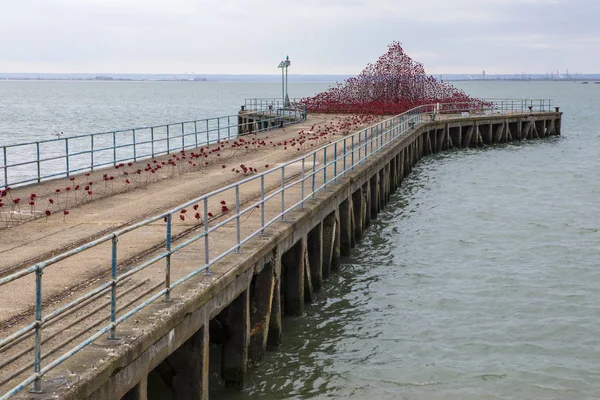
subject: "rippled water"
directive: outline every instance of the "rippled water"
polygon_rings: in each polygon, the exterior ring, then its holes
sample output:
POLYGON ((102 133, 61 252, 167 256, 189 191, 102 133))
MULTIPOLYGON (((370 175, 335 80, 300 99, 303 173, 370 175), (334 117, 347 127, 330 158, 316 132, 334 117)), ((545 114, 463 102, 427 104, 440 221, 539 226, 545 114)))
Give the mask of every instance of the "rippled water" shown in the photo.
POLYGON ((600 87, 568 83, 462 83, 462 87, 478 96, 553 97, 565 113, 563 121, 563 137, 479 150, 452 151, 422 160, 338 272, 334 275, 302 318, 285 318, 284 343, 278 351, 269 352, 262 366, 252 371, 248 388, 240 393, 216 391, 212 393, 232 399, 256 398, 459 399, 594 399, 600 396, 600 295, 600 172, 598 157, 600 150, 599 117, 595 112, 600 102, 600 87))
MULTIPOLYGON (((338 273, 333 275, 302 318, 285 318, 283 344, 279 350, 268 352, 263 364, 250 372, 248 388, 241 392, 213 389, 213 397, 232 399, 336 398, 379 399, 594 399, 600 396, 600 216, 600 115, 600 85, 530 82, 467 82, 458 84, 472 95, 491 97, 553 97, 564 113, 562 138, 499 146, 492 149, 452 151, 421 160, 338 273)), ((58 82, 0 82, 2 113, 0 135, 2 141, 47 135, 45 127, 71 132, 87 132, 189 119, 236 112, 244 97, 278 96, 278 84, 108 83, 66 83, 67 89, 58 82)), ((327 85, 298 86, 299 96, 314 93, 327 85)))

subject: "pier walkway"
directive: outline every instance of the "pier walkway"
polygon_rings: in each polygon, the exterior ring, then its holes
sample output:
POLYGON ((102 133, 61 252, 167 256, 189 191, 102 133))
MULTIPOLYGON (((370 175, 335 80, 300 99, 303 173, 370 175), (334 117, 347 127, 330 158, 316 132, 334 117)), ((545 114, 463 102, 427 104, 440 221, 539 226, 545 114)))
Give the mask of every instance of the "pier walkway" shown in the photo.
MULTIPOLYGON (((242 385, 246 367, 258 362, 268 339, 276 345, 281 335, 281 315, 299 315, 325 277, 360 238, 362 232, 419 157, 450 148, 476 147, 560 134, 560 113, 545 103, 542 110, 497 109, 475 115, 448 114, 432 116, 433 107, 423 107, 393 118, 349 115, 311 115, 292 125, 220 140, 213 143, 139 161, 122 161, 114 166, 28 186, 11 188, 3 197, 5 205, 0 236, 0 395, 44 398, 53 392, 64 398, 147 398, 144 376, 168 358, 171 378, 184 373, 174 366, 183 355, 175 351, 183 344, 200 352, 190 371, 203 371, 200 381, 190 384, 206 397, 208 325, 222 328, 225 338, 211 338, 223 346, 222 375, 227 384, 242 385), (33 395, 22 390, 32 384, 45 392, 33 395)), ((182 388, 173 383, 174 394, 182 388)))

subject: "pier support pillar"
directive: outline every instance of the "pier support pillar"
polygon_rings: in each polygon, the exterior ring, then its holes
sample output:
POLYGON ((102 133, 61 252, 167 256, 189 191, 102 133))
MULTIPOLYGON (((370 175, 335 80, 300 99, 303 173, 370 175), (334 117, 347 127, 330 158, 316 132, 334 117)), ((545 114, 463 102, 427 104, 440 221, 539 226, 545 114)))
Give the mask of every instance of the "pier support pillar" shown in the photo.
POLYGON ((267 341, 267 345, 271 347, 277 347, 281 344, 282 332, 282 311, 281 294, 282 290, 281 279, 281 259, 276 254, 275 259, 275 272, 273 293, 269 323, 269 328, 267 341))
POLYGON ((344 257, 350 255, 351 250, 352 246, 352 232, 350 199, 346 199, 339 206, 341 239, 340 244, 340 255, 344 257))
POLYGON ((301 316, 304 311, 304 256, 306 244, 304 240, 299 240, 293 247, 283 254, 282 259, 282 269, 284 293, 284 311, 286 315, 295 316, 301 316))
POLYGON ((251 315, 250 319, 251 323, 250 339, 248 351, 249 366, 255 366, 259 364, 264 354, 266 348, 271 316, 275 283, 275 269, 274 260, 265 264, 262 271, 255 276, 252 282, 251 315))
POLYGON ((340 258, 340 225, 337 211, 327 216, 323 222, 323 277, 327 277, 332 270, 336 270, 339 266, 340 258))
POLYGON ((364 220, 363 225, 364 229, 368 228, 371 223, 371 197, 370 180, 367 180, 367 182, 363 184, 362 188, 364 207, 364 220))
POLYGON ((354 192, 352 196, 353 203, 354 225, 354 237, 356 243, 361 240, 363 236, 363 210, 365 206, 364 197, 363 193, 362 188, 360 188, 354 192))
POLYGON ((379 173, 375 173, 373 177, 370 180, 370 218, 375 219, 377 218, 379 202, 379 192, 378 188, 379 184, 379 173))
POLYGON ((323 274, 322 270, 323 266, 323 223, 320 223, 307 234, 307 248, 309 259, 309 263, 312 281, 313 290, 318 291, 322 286, 323 274))
POLYGON ((243 388, 244 382, 246 376, 248 361, 248 350, 250 334, 250 306, 249 291, 248 289, 243 292, 230 304, 224 331, 224 341, 222 347, 222 360, 221 371, 222 377, 228 387, 243 388))
MULTIPOLYGON (((163 361, 155 370, 164 382, 171 390, 170 397, 177 400, 200 399, 208 399, 209 379, 209 326, 207 322, 182 345, 163 361)), ((153 393, 147 394, 147 380, 143 380, 123 398, 130 400, 136 399, 159 398, 153 393)))
MULTIPOLYGON (((304 248, 303 260, 304 276, 304 302, 308 303, 312 302, 314 298, 314 290, 310 262, 308 248, 307 244, 304 248)), ((306 238, 302 240, 307 240, 306 238)))
POLYGON ((382 211, 385 207, 386 195, 386 178, 385 167, 379 171, 378 190, 378 213, 382 211))

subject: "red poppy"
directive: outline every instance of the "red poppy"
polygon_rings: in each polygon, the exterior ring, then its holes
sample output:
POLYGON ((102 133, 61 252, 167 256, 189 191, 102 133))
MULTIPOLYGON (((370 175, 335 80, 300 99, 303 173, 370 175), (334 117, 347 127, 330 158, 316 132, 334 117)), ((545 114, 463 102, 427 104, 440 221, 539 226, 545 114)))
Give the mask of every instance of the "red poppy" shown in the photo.
POLYGON ((185 216, 183 214, 179 214, 181 215, 179 216, 182 221, 186 220, 185 219, 185 216))
POLYGON ((68 215, 69 213, 69 211, 68 210, 64 210, 63 213, 64 215, 68 215))
POLYGON ((46 210, 45 213, 46 216, 50 216, 51 215, 51 211, 50 210, 46 210))

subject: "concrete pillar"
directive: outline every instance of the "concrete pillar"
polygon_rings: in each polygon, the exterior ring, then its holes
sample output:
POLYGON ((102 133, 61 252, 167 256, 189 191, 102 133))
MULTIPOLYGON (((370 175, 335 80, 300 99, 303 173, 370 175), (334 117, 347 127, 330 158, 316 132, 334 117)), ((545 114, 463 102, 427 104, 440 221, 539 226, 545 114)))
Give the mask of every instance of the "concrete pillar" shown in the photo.
MULTIPOLYGON (((201 329, 195 333, 182 345, 164 360, 156 369, 162 380, 171 391, 171 398, 178 400, 189 400, 208 399, 209 381, 209 330, 207 321, 201 329)), ((147 385, 144 380, 124 397, 129 400, 138 399, 157 398, 154 392, 147 396, 147 385)))
POLYGON ((340 251, 341 243, 341 230, 340 215, 338 209, 335 212, 335 218, 336 222, 335 227, 334 242, 333 249, 333 253, 331 265, 331 270, 334 271, 338 270, 341 264, 341 255, 340 251))
POLYGON ((379 174, 375 173, 370 179, 369 184, 370 182, 370 211, 369 209, 371 219, 376 219, 378 212, 379 197, 378 194, 378 186, 379 174))
POLYGON ((248 360, 248 350, 250 334, 250 307, 249 290, 246 289, 230 304, 224 331, 224 341, 222 347, 222 360, 221 371, 222 377, 228 387, 232 387, 242 389, 246 375, 248 360))
POLYGON ((312 281, 313 290, 318 291, 322 287, 323 271, 322 272, 323 264, 323 225, 321 222, 307 234, 307 250, 309 258, 309 263, 312 281))
POLYGON ((120 400, 148 400, 147 389, 147 377, 144 377, 141 381, 123 396, 120 400))
POLYGON ((396 157, 393 157, 390 162, 389 166, 390 172, 390 191, 393 192, 397 189, 397 174, 396 157))
POLYGON ((274 280, 274 284, 270 318, 269 321, 269 328, 268 332, 267 345, 271 347, 277 347, 281 344, 282 332, 282 311, 281 294, 282 288, 280 276, 281 270, 281 265, 280 261, 276 261, 276 275, 274 280))
POLYGON ((306 247, 305 245, 303 257, 304 258, 303 262, 304 272, 304 301, 308 303, 312 302, 314 298, 314 291, 312 282, 310 262, 307 245, 306 247))
POLYGON ((362 191, 364 200, 364 216, 363 225, 364 229, 369 228, 371 221, 371 197, 370 180, 367 180, 362 187, 362 191))
POLYGON ((304 240, 299 240, 293 247, 283 254, 282 259, 282 270, 284 294, 283 300, 284 304, 284 310, 286 315, 295 316, 301 316, 304 311, 304 253, 306 244, 304 240))
POLYGON ((350 204, 350 228, 351 248, 352 248, 356 247, 357 241, 355 233, 357 223, 355 217, 355 206, 353 200, 353 196, 350 196, 348 200, 349 200, 350 204))
POLYGON ((322 274, 324 278, 328 277, 332 269, 333 257, 335 249, 335 239, 337 227, 336 226, 337 224, 335 216, 335 213, 332 213, 326 217, 322 223, 323 225, 323 249, 322 270, 322 274))
POLYGON ((351 219, 350 200, 346 199, 339 205, 341 239, 340 244, 340 252, 341 256, 346 256, 350 255, 352 245, 351 244, 351 238, 352 234, 351 229, 351 219))
POLYGON ((262 271, 255 275, 252 282, 251 301, 251 312, 250 321, 251 327, 250 340, 248 350, 248 358, 250 366, 254 366, 259 364, 264 354, 267 344, 275 283, 275 262, 272 261, 265 264, 262 271))
POLYGON ((378 190, 378 201, 379 199, 378 206, 378 212, 380 212, 385 208, 386 194, 386 180, 385 167, 379 171, 378 190))

